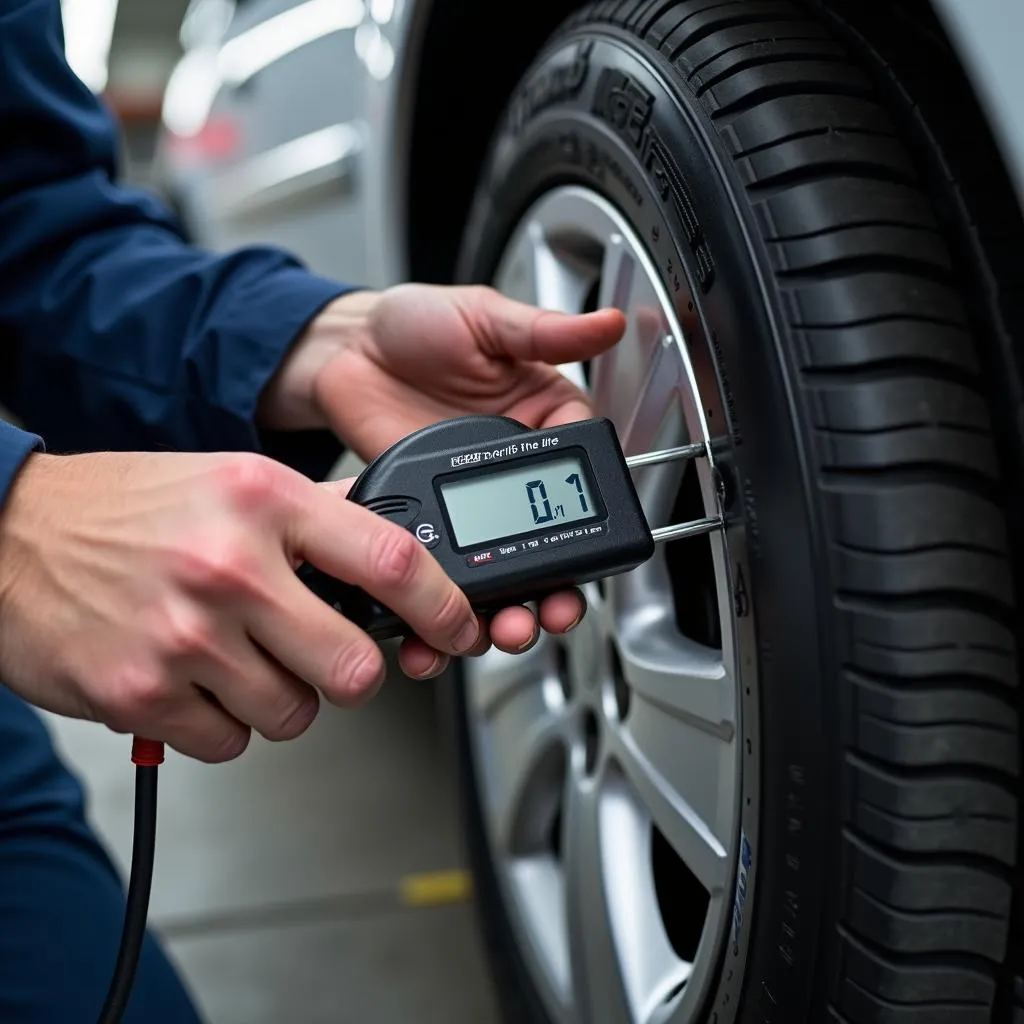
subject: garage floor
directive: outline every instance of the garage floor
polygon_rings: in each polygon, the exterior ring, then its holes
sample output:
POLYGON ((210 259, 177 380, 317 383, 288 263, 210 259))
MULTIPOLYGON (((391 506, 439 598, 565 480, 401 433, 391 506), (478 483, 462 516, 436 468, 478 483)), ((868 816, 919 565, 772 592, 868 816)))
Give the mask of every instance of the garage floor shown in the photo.
MULTIPOLYGON (((162 770, 152 921, 166 936, 210 1024, 322 1024, 415 1021, 419 1024, 492 1024, 496 1019, 473 924, 456 832, 453 791, 437 727, 433 687, 396 678, 368 707, 349 713, 326 706, 310 731, 296 742, 275 745, 256 739, 241 760, 214 768, 171 755, 162 770)), ((52 720, 60 744, 91 786, 93 819, 123 866, 130 854, 133 781, 126 739, 86 723, 52 720)))

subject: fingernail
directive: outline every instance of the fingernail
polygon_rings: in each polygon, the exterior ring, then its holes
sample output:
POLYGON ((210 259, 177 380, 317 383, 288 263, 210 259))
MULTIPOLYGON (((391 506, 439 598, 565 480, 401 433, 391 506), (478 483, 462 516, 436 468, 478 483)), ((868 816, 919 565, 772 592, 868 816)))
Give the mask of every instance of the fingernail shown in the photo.
POLYGON ((353 685, 356 692, 361 693, 375 694, 383 684, 386 676, 386 663, 374 656, 368 656, 364 663, 362 663, 353 675, 353 685))
POLYGON ((517 648, 517 652, 524 652, 532 647, 536 643, 539 636, 539 630, 535 628, 529 639, 523 644, 517 648))
POLYGON ((585 610, 581 610, 576 618, 567 626, 563 632, 567 634, 576 628, 581 622, 585 614, 585 610))
POLYGON ((429 679, 439 673, 442 664, 442 660, 440 656, 435 654, 435 655, 430 665, 426 671, 419 674, 419 679, 429 679))
POLYGON ((453 641, 453 648, 457 654, 461 654, 473 648, 480 638, 481 628, 479 620, 475 617, 462 628, 453 641))

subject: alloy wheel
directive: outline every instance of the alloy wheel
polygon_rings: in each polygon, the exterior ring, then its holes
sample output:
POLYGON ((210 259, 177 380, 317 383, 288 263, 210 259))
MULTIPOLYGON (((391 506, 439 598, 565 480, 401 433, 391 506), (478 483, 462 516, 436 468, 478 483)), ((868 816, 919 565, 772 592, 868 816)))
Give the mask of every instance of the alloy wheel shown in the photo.
MULTIPOLYGON (((543 638, 530 653, 513 657, 495 651, 465 664, 470 731, 489 845, 520 949, 553 1021, 692 1024, 714 979, 734 907, 741 802, 744 798, 743 729, 728 535, 719 533, 664 545, 650 562, 627 575, 586 587, 590 613, 566 639, 543 638)), ((565 367, 563 372, 589 390, 596 414, 612 419, 627 455, 699 441, 710 446, 708 459, 642 468, 633 476, 651 526, 719 514, 727 483, 713 456, 726 441, 709 425, 704 392, 716 382, 696 378, 681 323, 638 237, 618 211, 598 194, 575 186, 549 191, 527 211, 510 240, 492 282, 499 292, 546 308, 570 312, 613 305, 628 316, 627 334, 612 351, 588 364, 565 367)))

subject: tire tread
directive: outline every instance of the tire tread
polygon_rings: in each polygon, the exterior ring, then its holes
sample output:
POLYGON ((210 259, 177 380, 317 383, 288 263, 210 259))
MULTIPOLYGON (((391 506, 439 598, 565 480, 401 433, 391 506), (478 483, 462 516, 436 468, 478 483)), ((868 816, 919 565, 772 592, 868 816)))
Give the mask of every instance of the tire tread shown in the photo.
MULTIPOLYGON (((830 525, 834 603, 846 658, 843 682, 853 707, 845 756, 844 861, 840 938, 842 957, 827 1012, 836 1024, 991 1024, 1007 950, 1013 870, 1017 863, 1020 748, 1014 590, 998 457, 965 302, 957 289, 950 252, 915 168, 867 74, 803 7, 787 0, 688 0, 673 4, 634 1, 609 18, 603 5, 590 8, 589 20, 634 30, 676 70, 717 132, 750 203, 776 283, 814 434, 821 500, 830 525)), ((1012 1024, 1024 1024, 1024 981, 1018 978, 1012 993, 1012 1024)))

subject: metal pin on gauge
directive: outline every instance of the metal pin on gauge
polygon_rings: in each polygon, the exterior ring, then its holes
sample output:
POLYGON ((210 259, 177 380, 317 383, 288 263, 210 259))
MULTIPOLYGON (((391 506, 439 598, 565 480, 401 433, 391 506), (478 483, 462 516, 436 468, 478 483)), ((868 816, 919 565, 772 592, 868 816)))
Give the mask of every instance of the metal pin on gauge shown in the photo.
MULTIPOLYGON (((630 470, 673 462, 693 459, 705 456, 709 448, 703 441, 626 457, 625 462, 630 470)), ((724 519, 721 515, 651 529, 651 536, 656 546, 676 540, 709 534, 724 527, 724 519)))

